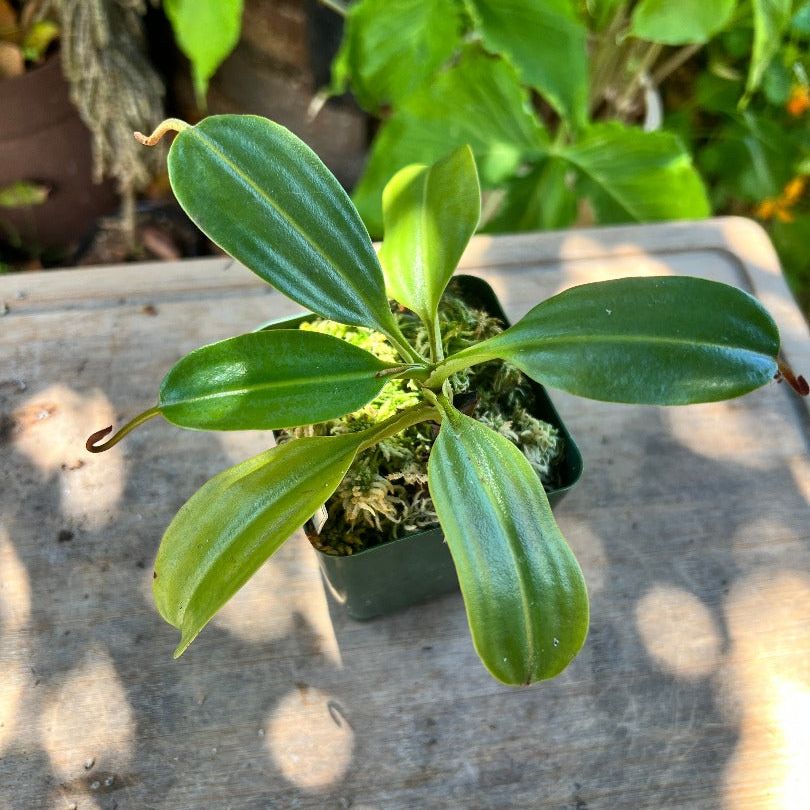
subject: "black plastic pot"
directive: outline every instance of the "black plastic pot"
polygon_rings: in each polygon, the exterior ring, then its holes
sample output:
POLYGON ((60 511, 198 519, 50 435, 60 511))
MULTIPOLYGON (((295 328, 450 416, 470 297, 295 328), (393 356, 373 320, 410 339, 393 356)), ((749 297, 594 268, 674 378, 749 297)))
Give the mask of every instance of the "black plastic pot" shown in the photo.
MULTIPOLYGON (((452 558, 439 526, 346 556, 330 555, 317 551, 321 570, 334 595, 353 619, 364 620, 374 618, 458 589, 458 582, 452 558)), ((551 506, 556 505, 581 477, 582 460, 579 450, 542 386, 532 382, 535 399, 534 416, 553 425, 559 430, 564 441, 564 454, 559 467, 560 485, 547 493, 551 506)), ((461 275, 455 277, 467 302, 509 323, 491 287, 484 281, 475 277, 461 275)), ((307 315, 266 325, 267 329, 295 327, 314 316, 307 315)), ((314 534, 314 526, 310 523, 304 528, 308 535, 314 534)))

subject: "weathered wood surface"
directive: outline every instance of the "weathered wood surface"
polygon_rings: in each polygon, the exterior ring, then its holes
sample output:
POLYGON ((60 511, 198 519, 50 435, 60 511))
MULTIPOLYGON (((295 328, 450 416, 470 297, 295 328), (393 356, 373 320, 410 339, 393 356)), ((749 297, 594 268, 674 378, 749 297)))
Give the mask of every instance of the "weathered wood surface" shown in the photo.
MULTIPOLYGON (((170 659, 176 633, 160 621, 150 601, 150 567, 162 530, 181 503, 211 474, 267 445, 263 434, 202 434, 153 421, 105 456, 91 457, 81 447, 87 433, 150 406, 164 371, 187 350, 297 309, 228 260, 0 277, 0 411, 0 807, 33 809, 352 808, 356 810, 538 808, 700 808, 797 810, 810 806, 810 479, 807 408, 776 384, 734 402, 677 409, 623 407, 554 396, 587 460, 584 479, 558 510, 558 519, 585 568, 592 599, 592 629, 583 653, 560 679, 524 689, 503 688, 486 674, 472 650, 458 594, 368 624, 349 621, 323 590, 312 551, 302 536, 295 536, 204 632, 180 661, 170 659)), ((521 316, 537 299, 576 283, 631 274, 691 273, 751 288, 777 315, 793 365, 810 370, 810 340, 763 233, 751 223, 734 220, 475 240, 462 266, 491 280, 511 317, 521 316)))

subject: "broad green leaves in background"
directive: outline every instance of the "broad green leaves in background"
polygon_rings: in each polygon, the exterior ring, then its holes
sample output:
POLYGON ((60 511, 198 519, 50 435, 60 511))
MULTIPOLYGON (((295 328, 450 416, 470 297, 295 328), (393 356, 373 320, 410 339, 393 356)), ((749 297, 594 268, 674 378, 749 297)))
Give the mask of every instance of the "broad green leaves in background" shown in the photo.
POLYGON ((381 268, 366 230, 345 191, 312 150, 284 127, 257 116, 224 115, 205 118, 200 124, 181 130, 172 144, 167 161, 172 188, 180 204, 204 233, 240 262, 295 301, 330 320, 375 328, 387 335, 396 330, 385 291, 381 268))
POLYGON ((706 217, 710 211, 705 189, 688 153, 676 136, 663 132, 647 132, 615 123, 594 125, 577 143, 559 150, 558 154, 576 167, 584 179, 584 191, 590 198, 600 223, 706 217))
POLYGON ((332 93, 343 93, 350 81, 353 93, 365 109, 375 112, 388 105, 400 102, 412 91, 427 81, 429 76, 453 53, 460 41, 460 21, 455 0, 399 0, 395 3, 385 0, 358 0, 349 7, 343 42, 333 65, 332 93))
POLYGON ((256 332, 225 340, 193 351, 178 362, 167 374, 160 388, 159 405, 163 417, 182 427, 206 430, 276 429, 310 424, 338 417, 362 407, 381 391, 386 381, 374 375, 389 366, 366 351, 329 335, 292 329, 256 332))
POLYGON ((572 0, 466 0, 486 48, 495 53, 502 54, 514 64, 525 83, 537 90, 557 111, 567 121, 577 128, 584 126, 587 116, 588 88, 588 67, 586 49, 587 30, 577 15, 572 0))
POLYGON ((676 405, 723 400, 741 395, 767 383, 777 371, 776 358, 780 343, 778 330, 769 314, 752 296, 727 285, 691 277, 623 278, 574 287, 537 305, 527 315, 503 333, 448 358, 446 370, 495 357, 504 358, 542 384, 596 400, 644 404, 676 405))
POLYGON ((272 449, 233 467, 212 478, 187 501, 167 528, 159 549, 154 571, 153 592, 157 607, 164 620, 181 630, 181 639, 174 656, 179 656, 214 615, 297 528, 312 516, 334 491, 349 468, 364 437, 362 433, 331 437, 302 438, 272 449))
POLYGON ((242 0, 163 0, 164 10, 172 25, 177 43, 180 49, 191 62, 193 80, 198 103, 201 107, 205 107, 205 97, 209 81, 219 66, 235 47, 239 39, 243 4, 242 0))
POLYGON ((635 36, 649 41, 672 45, 678 45, 690 43, 704 43, 725 26, 729 21, 736 5, 736 0, 676 0, 641 0, 635 8, 632 17, 631 33, 635 36))
POLYGON ((480 190, 474 158, 471 149, 466 145, 456 149, 443 159, 428 167, 418 164, 400 170, 387 185, 383 193, 384 239, 380 255, 388 292, 396 301, 415 312, 432 328, 440 298, 469 240, 475 231, 480 217, 480 190))
POLYGON ((412 163, 431 164, 459 145, 469 144, 475 156, 482 184, 486 187, 500 183, 515 173, 527 156, 543 152, 547 144, 547 136, 531 107, 529 96, 513 67, 507 62, 489 56, 476 46, 469 46, 462 54, 458 62, 436 74, 432 81, 410 95, 382 126, 374 142, 366 169, 353 194, 353 199, 374 236, 382 235, 381 195, 386 183, 400 169, 412 163))
POLYGON ((768 64, 780 48, 782 35, 790 22, 792 4, 791 0, 752 0, 754 24, 754 42, 746 88, 747 92, 751 93, 758 88, 768 64))
POLYGON ((575 174, 570 164, 560 157, 551 156, 542 160, 526 174, 509 182, 506 188, 505 196, 497 215, 488 221, 485 231, 496 233, 505 233, 538 230, 561 229, 569 226, 575 221, 577 214, 577 197, 568 176, 575 174))
POLYGON ((555 676, 566 667, 583 645, 588 629, 588 601, 586 587, 578 563, 557 526, 541 482, 522 453, 510 441, 471 418, 448 407, 428 463, 429 489, 456 567, 475 649, 492 675, 506 684, 521 685, 555 676))

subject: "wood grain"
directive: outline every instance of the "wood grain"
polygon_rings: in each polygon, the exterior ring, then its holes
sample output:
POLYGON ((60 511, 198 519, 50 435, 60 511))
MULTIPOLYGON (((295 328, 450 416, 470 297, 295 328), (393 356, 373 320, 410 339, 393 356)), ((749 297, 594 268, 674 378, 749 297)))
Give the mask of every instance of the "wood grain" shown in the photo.
MULTIPOLYGON (((268 434, 202 434, 153 421, 101 458, 83 453, 85 435, 153 404, 158 383, 172 362, 188 350, 297 309, 229 259, 170 264, 106 268, 0 277, 0 403, 0 807, 57 809, 350 808, 357 810, 537 808, 699 808, 804 810, 810 791, 810 579, 808 410, 782 386, 773 385, 733 402, 674 409, 615 406, 552 393, 586 459, 586 476, 558 510, 558 520, 583 564, 592 597, 592 628, 584 651, 561 678, 526 689, 508 689, 490 679, 473 652, 458 594, 369 623, 351 622, 324 591, 312 551, 301 534, 293 538, 204 632, 180 661, 170 659, 176 633, 159 620, 149 598, 151 564, 163 529, 182 502, 210 475, 268 445, 268 434)), ((778 319, 788 359, 800 370, 810 370, 808 327, 789 295, 771 247, 757 226, 735 218, 708 222, 475 239, 461 266, 490 280, 513 319, 541 298, 579 282, 636 274, 688 273, 744 286, 762 299, 778 319)))

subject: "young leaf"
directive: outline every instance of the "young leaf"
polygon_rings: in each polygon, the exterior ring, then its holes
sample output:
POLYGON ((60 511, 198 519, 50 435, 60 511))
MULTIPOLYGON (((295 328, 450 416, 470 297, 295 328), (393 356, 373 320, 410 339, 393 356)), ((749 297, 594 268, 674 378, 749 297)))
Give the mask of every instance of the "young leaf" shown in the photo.
POLYGON ((513 175, 525 158, 543 153, 547 147, 548 138, 530 104, 530 98, 514 68, 506 60, 491 58, 477 46, 469 45, 457 62, 435 75, 433 81, 412 93, 382 126, 375 140, 363 175, 353 193, 353 199, 373 234, 382 235, 381 197, 384 186, 399 169, 414 163, 431 164, 445 155, 453 147, 469 144, 476 158, 482 185, 493 186, 513 175))
POLYGON ((179 511, 165 532, 158 553, 154 571, 153 592, 157 608, 164 619, 182 632, 174 657, 181 655, 205 625, 216 613, 297 528, 313 515, 335 490, 350 466, 364 437, 363 432, 332 437, 301 438, 274 448, 218 474, 193 495, 179 511))
POLYGON ((687 151, 676 136, 663 132, 645 132, 637 128, 610 123, 593 126, 577 143, 560 151, 560 156, 569 161, 585 179, 585 191, 591 199, 598 219, 602 223, 706 217, 710 211, 705 189, 687 151))
POLYGON ((205 430, 276 429, 314 423, 338 417, 362 407, 380 392, 387 380, 374 375, 390 366, 368 352, 329 335, 292 329, 254 332, 199 348, 184 357, 169 371, 160 388, 159 408, 165 418, 182 427, 205 430))
POLYGON ((435 70, 452 55, 460 41, 460 23, 457 5, 454 0, 399 0, 395 3, 385 0, 358 0, 349 5, 342 44, 332 66, 332 93, 344 93, 348 85, 362 107, 375 114, 386 106, 397 105, 414 90, 424 84, 435 70))
POLYGON ((400 170, 387 185, 383 193, 384 240, 380 254, 387 289, 390 295, 401 304, 417 313, 427 325, 433 324, 441 296, 477 226, 480 216, 480 188, 474 158, 470 147, 465 144, 431 166, 415 165, 400 170))
POLYGON ((440 379, 464 366, 496 357, 507 360, 543 384, 597 400, 644 404, 676 405, 723 400, 747 393, 772 379, 777 370, 776 358, 780 343, 778 329, 769 314, 751 295, 728 285, 691 277, 624 278, 576 286, 543 302, 505 332, 448 358, 438 369, 440 379))
POLYGON ((678 45, 690 43, 704 43, 727 24, 735 8, 736 0, 678 0, 677 4, 668 0, 642 0, 633 11, 631 33, 638 38, 669 45, 678 45))
POLYGON ((177 44, 182 52, 191 61, 192 75, 198 106, 204 108, 208 82, 220 65, 236 46, 240 36, 243 0, 163 0, 163 8, 172 26, 177 44))
POLYGON ((428 463, 429 488, 457 571, 475 648, 488 670, 503 683, 518 685, 556 676, 568 665, 582 646, 587 634, 589 609, 586 588, 579 565, 556 524, 542 484, 523 454, 506 438, 452 408, 447 408, 428 463))
POLYGON ((495 53, 502 54, 514 64, 524 81, 539 92, 563 118, 576 128, 584 126, 587 119, 588 85, 588 68, 586 48, 587 30, 579 18, 571 0, 466 0, 466 4, 475 20, 486 48, 495 53))
POLYGON ((754 29, 754 41, 746 87, 746 93, 751 94, 759 87, 766 69, 781 46, 782 37, 791 20, 792 0, 752 0, 754 29))
POLYGON ((343 188, 310 148, 287 129, 262 117, 245 115, 210 116, 195 126, 181 129, 172 144, 168 158, 169 177, 177 199, 194 222, 217 244, 291 299, 326 318, 348 324, 366 326, 390 335, 398 331, 388 304, 382 272, 368 233, 343 188))

